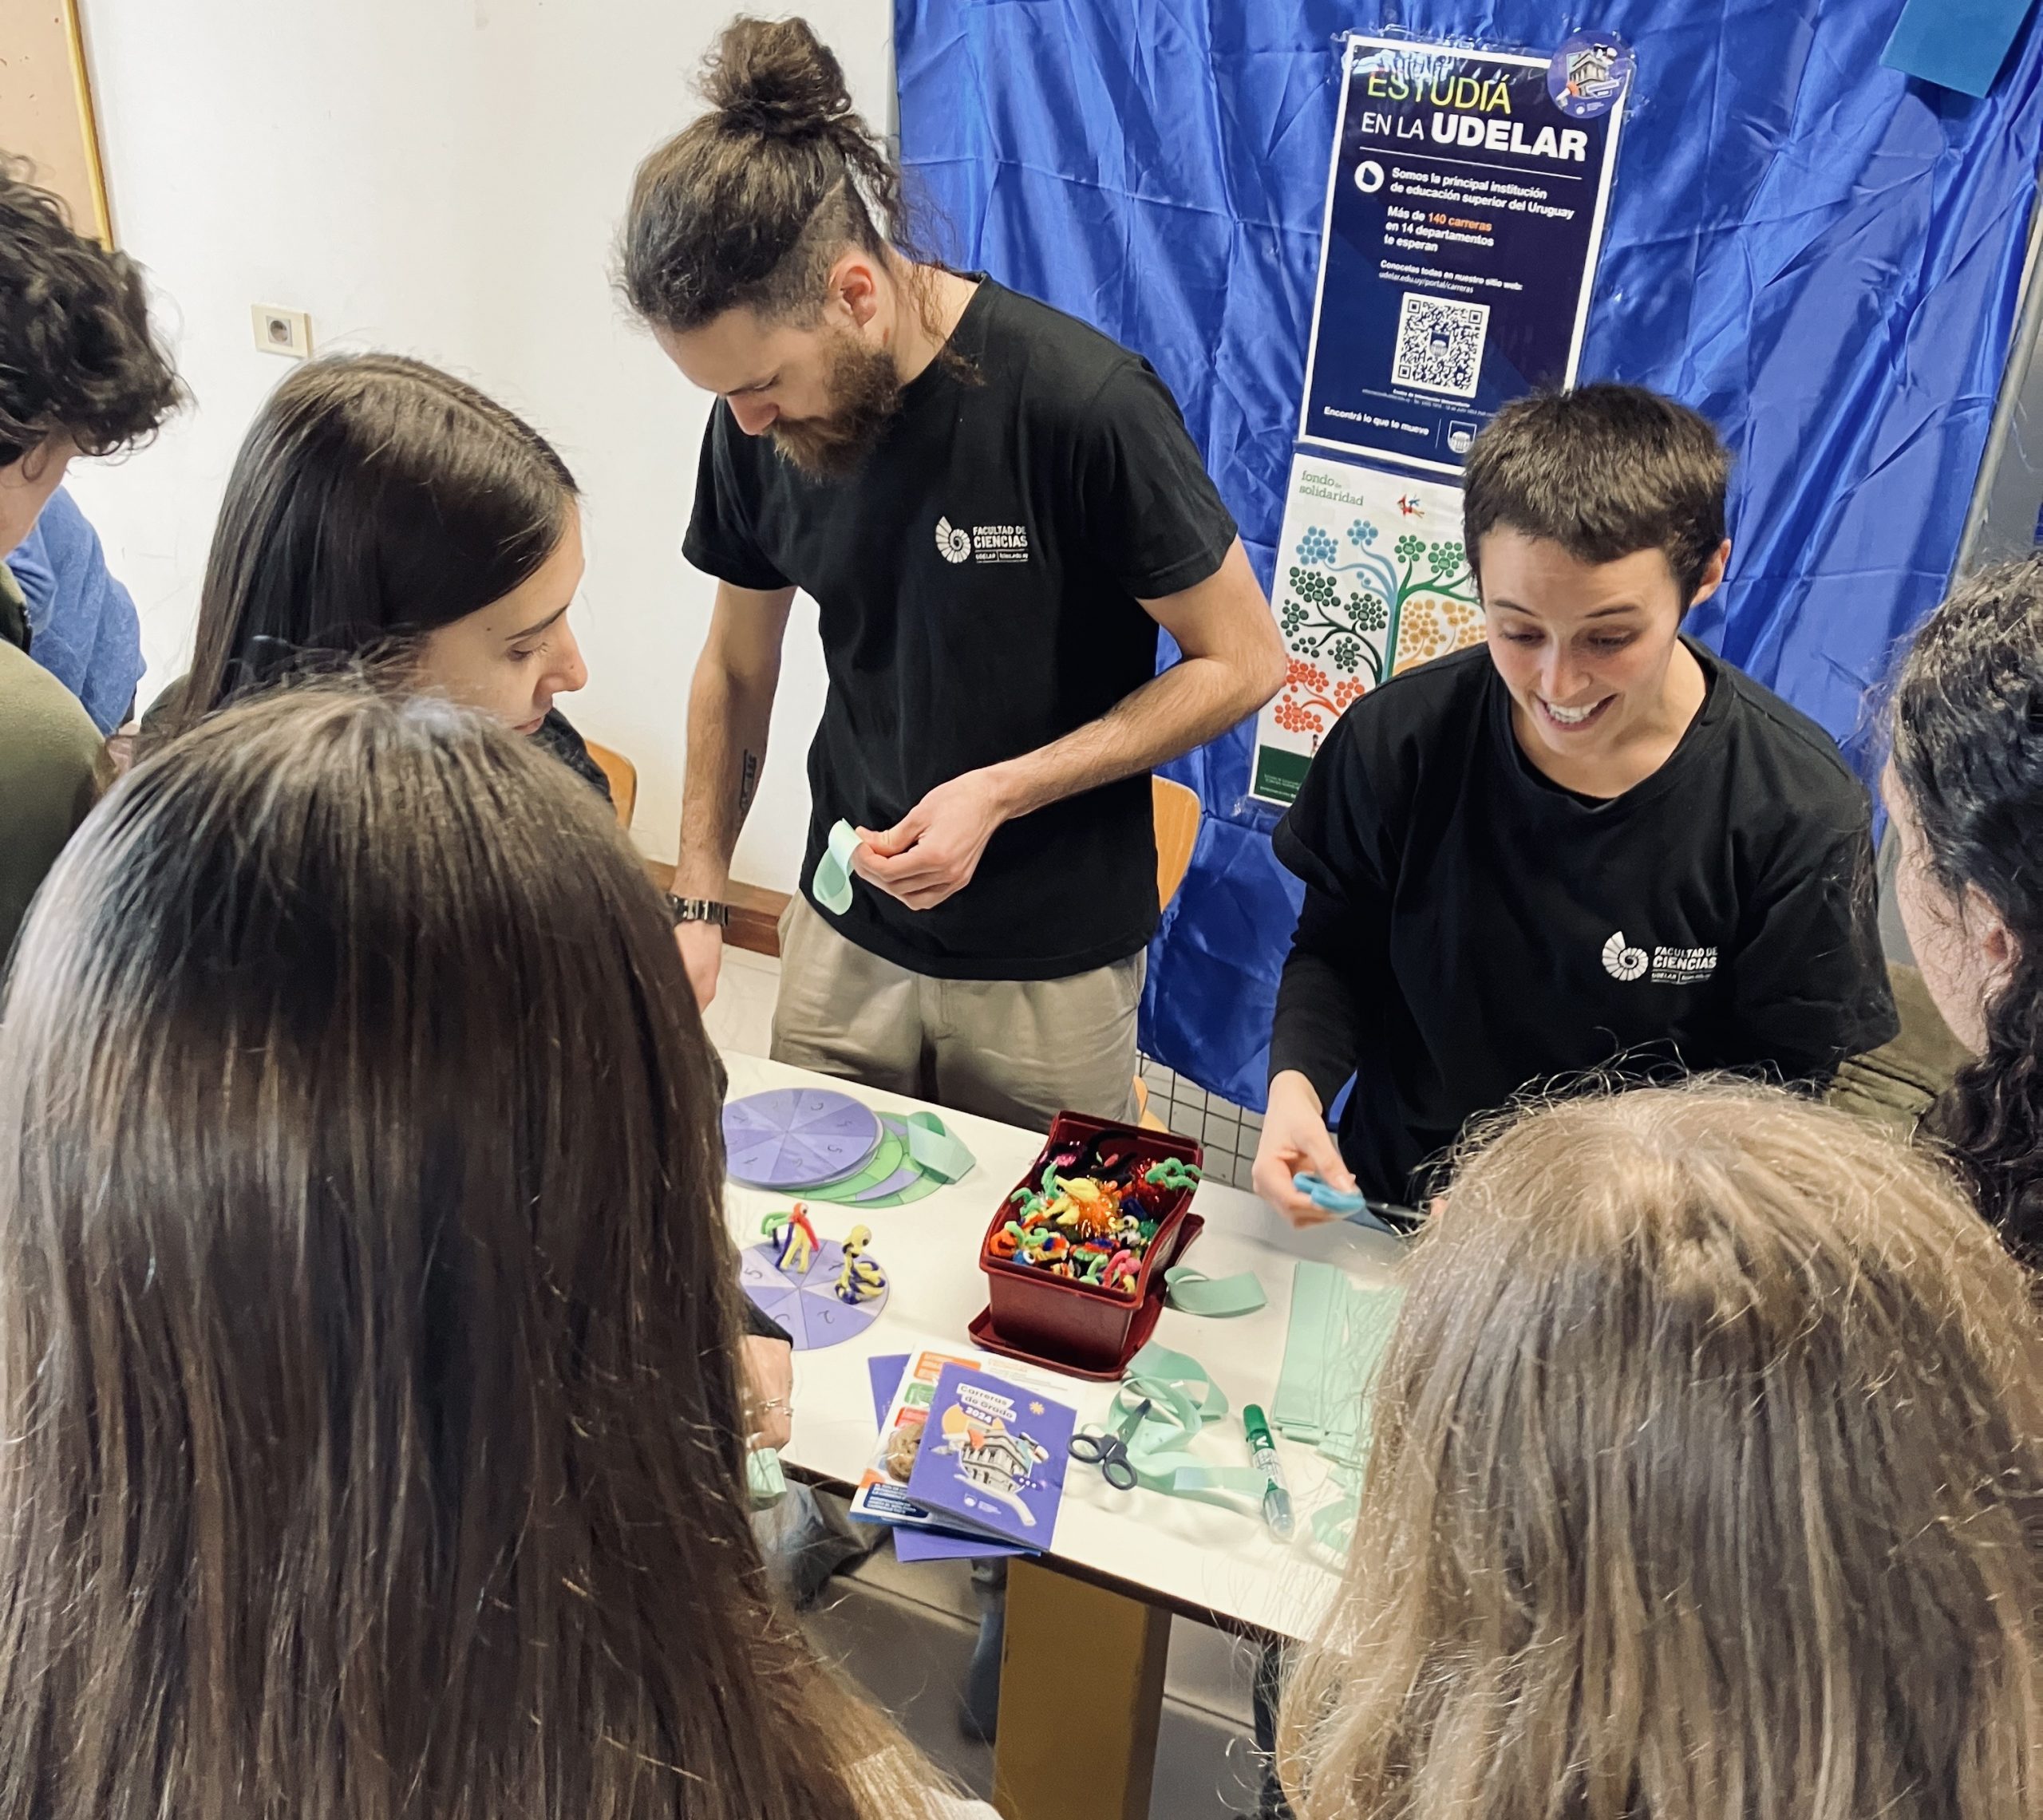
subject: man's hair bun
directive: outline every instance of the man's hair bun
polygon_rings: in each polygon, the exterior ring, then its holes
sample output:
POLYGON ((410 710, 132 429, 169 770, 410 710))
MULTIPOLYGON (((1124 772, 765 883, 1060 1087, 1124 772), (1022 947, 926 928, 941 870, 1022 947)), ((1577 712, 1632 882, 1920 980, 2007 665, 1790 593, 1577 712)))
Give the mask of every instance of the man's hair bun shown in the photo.
POLYGON ((852 113, 852 103, 838 60, 804 20, 769 21, 741 17, 726 29, 705 69, 702 86, 706 98, 729 124, 772 138, 798 139, 823 136, 852 113))

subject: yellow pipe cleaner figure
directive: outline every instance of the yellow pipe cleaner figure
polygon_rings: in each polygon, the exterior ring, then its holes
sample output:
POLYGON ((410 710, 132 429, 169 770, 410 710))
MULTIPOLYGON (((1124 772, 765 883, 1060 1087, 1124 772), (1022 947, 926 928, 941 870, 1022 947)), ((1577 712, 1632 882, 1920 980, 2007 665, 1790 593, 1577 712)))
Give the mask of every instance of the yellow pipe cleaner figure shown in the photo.
POLYGON ((843 1242, 844 1265, 836 1285, 836 1293, 840 1300, 852 1305, 871 1299, 886 1291, 887 1278, 879 1265, 864 1254, 872 1237, 869 1227, 861 1225, 855 1226, 843 1242))

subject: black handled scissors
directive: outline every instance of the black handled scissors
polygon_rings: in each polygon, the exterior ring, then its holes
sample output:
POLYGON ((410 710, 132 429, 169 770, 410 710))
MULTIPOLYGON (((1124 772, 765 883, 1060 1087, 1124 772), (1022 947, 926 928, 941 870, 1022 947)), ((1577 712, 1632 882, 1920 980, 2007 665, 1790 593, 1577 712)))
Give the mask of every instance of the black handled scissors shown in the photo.
POLYGON ((1082 1463, 1097 1464, 1108 1485, 1117 1490, 1133 1490, 1138 1477, 1129 1458, 1127 1443, 1152 1407, 1152 1400, 1145 1399, 1125 1413, 1112 1433, 1091 1426, 1073 1435, 1068 1448, 1071 1455, 1082 1463))

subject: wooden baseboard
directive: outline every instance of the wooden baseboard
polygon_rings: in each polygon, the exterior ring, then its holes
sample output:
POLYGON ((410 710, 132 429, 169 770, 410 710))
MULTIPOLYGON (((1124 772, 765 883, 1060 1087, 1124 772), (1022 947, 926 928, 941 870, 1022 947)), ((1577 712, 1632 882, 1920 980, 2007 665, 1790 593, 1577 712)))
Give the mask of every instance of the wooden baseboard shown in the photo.
MULTIPOLYGON (((778 923, 790 900, 788 894, 733 880, 725 895, 732 912, 725 938, 730 946, 777 959, 780 953, 778 923)), ((671 890, 674 867, 648 860, 646 869, 659 890, 671 890)))

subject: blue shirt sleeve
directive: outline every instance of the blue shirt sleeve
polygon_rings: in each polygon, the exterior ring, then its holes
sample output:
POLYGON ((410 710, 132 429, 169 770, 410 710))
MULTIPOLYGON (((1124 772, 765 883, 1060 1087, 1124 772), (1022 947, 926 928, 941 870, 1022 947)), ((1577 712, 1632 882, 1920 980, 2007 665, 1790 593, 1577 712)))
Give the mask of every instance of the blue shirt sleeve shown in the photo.
POLYGON ((108 570, 98 535, 73 499, 61 487, 51 497, 27 539, 6 558, 27 601, 34 658, 77 695, 102 733, 113 733, 124 719, 144 671, 138 615, 129 593, 108 570))

